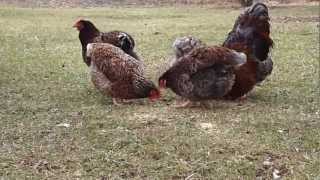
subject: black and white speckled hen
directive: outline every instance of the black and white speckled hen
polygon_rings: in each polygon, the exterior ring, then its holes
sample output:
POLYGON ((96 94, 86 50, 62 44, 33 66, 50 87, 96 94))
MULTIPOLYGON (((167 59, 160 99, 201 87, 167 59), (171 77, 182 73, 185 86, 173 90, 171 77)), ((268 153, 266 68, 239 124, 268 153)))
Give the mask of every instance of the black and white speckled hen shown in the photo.
POLYGON ((139 59, 138 55, 134 52, 135 42, 131 35, 125 32, 119 31, 101 32, 97 29, 93 23, 87 20, 79 19, 81 20, 77 20, 73 27, 78 29, 79 31, 79 37, 82 47, 82 56, 85 63, 89 66, 90 66, 90 60, 87 59, 86 56, 87 45, 90 43, 107 43, 111 44, 120 48, 128 54, 136 59, 139 59))
MULTIPOLYGON (((235 76, 234 73, 234 69, 240 66, 246 62, 246 57, 244 53, 239 53, 224 47, 216 46, 209 46, 201 45, 200 40, 199 43, 192 48, 173 48, 179 51, 183 51, 182 56, 175 61, 169 69, 160 76, 159 83, 160 88, 169 88, 178 95, 187 100, 176 107, 183 107, 188 106, 191 102, 214 99, 219 99, 229 92, 233 85, 235 76)), ((181 42, 181 37, 175 41, 174 46, 178 47, 188 45, 188 37, 185 37, 181 42)), ((179 57, 181 53, 177 52, 178 56, 179 57)))
POLYGON ((121 49, 117 47, 107 43, 90 43, 87 47, 87 58, 92 61, 90 66, 91 74, 91 78, 93 83, 97 89, 105 95, 112 96, 114 104, 118 104, 119 100, 133 99, 144 98, 148 97, 152 100, 158 99, 161 96, 159 91, 152 81, 149 80, 144 77, 143 66, 142 61, 136 59, 127 54, 121 49))
POLYGON ((236 99, 246 95, 250 91, 253 89, 256 84, 264 80, 267 76, 271 74, 273 67, 273 63, 269 53, 273 45, 273 41, 270 37, 270 25, 269 20, 270 20, 267 6, 262 3, 256 3, 249 8, 242 14, 237 19, 232 30, 229 34, 223 45, 225 47, 236 50, 236 51, 245 53, 247 56, 247 63, 245 64, 235 71, 236 76, 235 83, 231 90, 225 97, 228 99, 236 99))

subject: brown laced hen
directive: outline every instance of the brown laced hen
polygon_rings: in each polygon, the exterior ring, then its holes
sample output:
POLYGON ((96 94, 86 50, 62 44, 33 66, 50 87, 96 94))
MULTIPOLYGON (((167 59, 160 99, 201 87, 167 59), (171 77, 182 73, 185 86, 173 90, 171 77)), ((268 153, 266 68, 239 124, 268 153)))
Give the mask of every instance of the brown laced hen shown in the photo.
POLYGON ((87 20, 79 19, 81 20, 77 20, 73 27, 78 29, 79 31, 79 37, 82 47, 82 56, 85 63, 89 66, 90 66, 90 60, 87 59, 86 56, 87 45, 90 43, 107 43, 111 44, 120 48, 125 52, 136 59, 139 59, 138 55, 134 52, 135 42, 133 38, 128 33, 120 31, 100 32, 95 26, 93 23, 87 20))
POLYGON ((245 53, 247 56, 247 63, 240 67, 239 69, 235 70, 236 77, 235 82, 231 90, 225 97, 225 98, 234 100, 238 98, 245 97, 246 94, 253 89, 256 84, 263 81, 267 76, 271 74, 273 67, 273 62, 269 54, 270 50, 273 46, 273 42, 270 36, 270 25, 269 20, 270 20, 267 6, 262 3, 256 3, 249 8, 242 14, 237 19, 232 30, 229 34, 223 45, 225 47, 236 50, 236 51, 245 53))
POLYGON ((196 44, 190 48, 180 48, 185 46, 189 46, 193 38, 187 37, 177 39, 173 45, 178 59, 176 59, 170 68, 159 77, 159 84, 160 88, 169 88, 178 95, 187 100, 175 107, 184 107, 189 105, 193 101, 201 101, 213 99, 219 99, 229 92, 234 83, 234 69, 246 62, 246 58, 245 54, 236 52, 236 51, 226 48, 218 46, 204 46, 198 39, 196 44))
POLYGON ((87 57, 91 62, 90 68, 91 72, 91 78, 93 83, 97 89, 105 95, 112 96, 114 104, 118 105, 119 100, 133 99, 144 98, 149 97, 152 101, 160 97, 160 93, 159 91, 152 81, 149 80, 144 77, 143 66, 142 61, 136 59, 127 54, 121 49, 117 47, 110 44, 104 43, 90 43, 87 47, 87 57))

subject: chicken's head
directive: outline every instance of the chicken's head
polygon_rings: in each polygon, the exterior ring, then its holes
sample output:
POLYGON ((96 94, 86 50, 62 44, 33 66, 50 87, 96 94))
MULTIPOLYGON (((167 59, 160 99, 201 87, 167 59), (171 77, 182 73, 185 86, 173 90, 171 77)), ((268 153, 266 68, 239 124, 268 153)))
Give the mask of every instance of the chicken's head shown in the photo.
POLYGON ((85 20, 84 20, 81 18, 79 18, 79 20, 78 18, 72 27, 78 29, 76 30, 80 31, 84 28, 85 24, 85 20))
POLYGON ((156 89, 152 89, 149 93, 149 99, 152 101, 154 101, 160 98, 161 96, 161 94, 159 90, 155 88, 156 89))
POLYGON ((79 31, 83 31, 81 30, 88 31, 94 31, 92 32, 98 31, 98 30, 93 23, 87 20, 85 20, 81 18, 80 18, 77 20, 76 21, 72 27, 77 29, 79 31))

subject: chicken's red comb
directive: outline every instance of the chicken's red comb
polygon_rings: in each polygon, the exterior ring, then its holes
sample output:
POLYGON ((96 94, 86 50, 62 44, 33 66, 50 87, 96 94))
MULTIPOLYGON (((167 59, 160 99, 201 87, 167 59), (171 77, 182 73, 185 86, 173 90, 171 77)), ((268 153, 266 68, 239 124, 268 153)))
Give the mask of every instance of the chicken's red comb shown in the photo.
POLYGON ((78 22, 82 20, 85 20, 85 18, 81 16, 77 18, 75 22, 78 22))
POLYGON ((82 17, 78 17, 73 25, 73 27, 77 27, 79 22, 85 19, 82 17))

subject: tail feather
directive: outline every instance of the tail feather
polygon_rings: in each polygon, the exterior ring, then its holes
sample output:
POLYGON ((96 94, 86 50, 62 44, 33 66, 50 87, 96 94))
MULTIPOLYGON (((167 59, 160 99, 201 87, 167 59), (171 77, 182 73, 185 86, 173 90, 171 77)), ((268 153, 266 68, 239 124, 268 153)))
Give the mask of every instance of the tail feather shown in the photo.
POLYGON ((201 46, 201 45, 205 45, 201 42, 201 40, 191 36, 186 36, 184 37, 180 37, 175 40, 172 46, 174 50, 174 52, 176 56, 176 58, 179 58, 189 53, 194 49, 201 46))
POLYGON ((126 51, 133 50, 134 46, 134 42, 133 40, 128 34, 124 33, 119 33, 121 34, 117 37, 120 39, 121 47, 124 51, 126 51))
POLYGON ((140 60, 140 58, 133 50, 131 51, 125 52, 128 54, 132 57, 138 60, 140 60))
POLYGON ((235 63, 236 66, 240 66, 246 63, 247 61, 247 57, 245 53, 233 51, 234 55, 233 61, 234 59, 235 63))
POLYGON ((122 32, 118 37, 120 41, 121 47, 121 49, 134 58, 138 60, 140 59, 138 55, 135 53, 133 49, 134 49, 135 43, 132 37, 128 34, 122 32))

